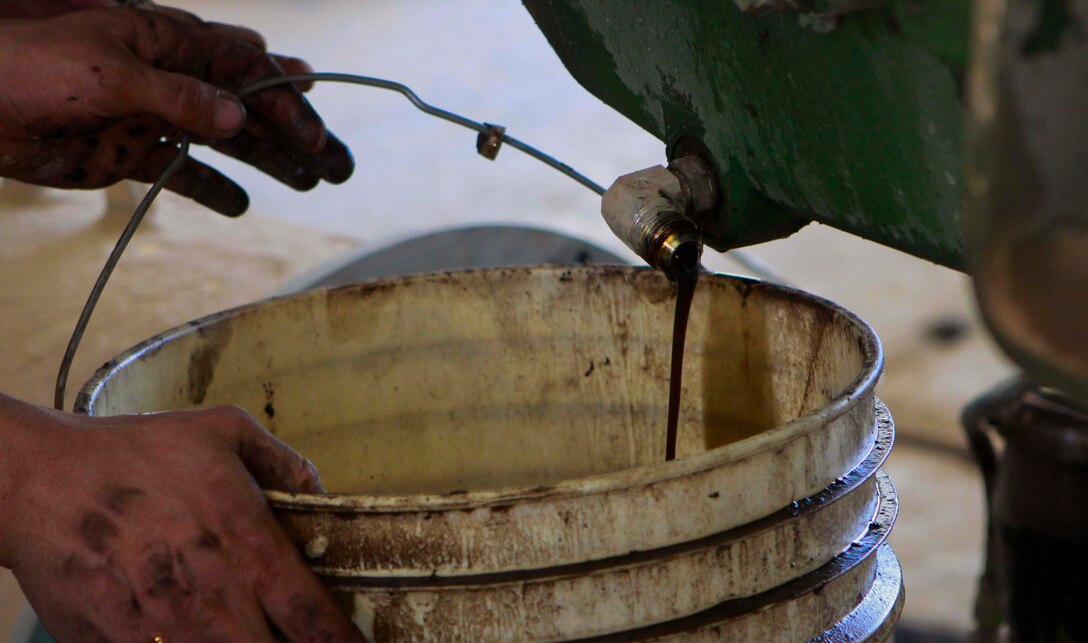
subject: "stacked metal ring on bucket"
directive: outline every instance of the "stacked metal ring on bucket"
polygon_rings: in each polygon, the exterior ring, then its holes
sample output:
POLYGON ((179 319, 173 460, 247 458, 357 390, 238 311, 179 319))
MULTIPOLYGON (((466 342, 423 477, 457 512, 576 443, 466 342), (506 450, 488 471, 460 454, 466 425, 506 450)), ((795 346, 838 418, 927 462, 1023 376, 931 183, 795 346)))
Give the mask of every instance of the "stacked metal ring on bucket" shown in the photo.
POLYGON ((409 277, 299 294, 222 313, 176 329, 135 347, 98 373, 76 400, 78 412, 104 415, 229 402, 243 406, 317 464, 333 495, 268 494, 278 518, 364 632, 377 640, 727 639, 732 640, 885 639, 898 618, 902 597, 899 565, 884 542, 896 515, 895 491, 880 469, 893 440, 893 422, 873 391, 883 363, 879 344, 870 327, 832 303, 786 288, 737 277, 706 275, 692 311, 677 461, 662 462, 672 288, 657 272, 623 267, 495 269, 409 277), (195 378, 182 366, 211 351, 214 372, 195 378))

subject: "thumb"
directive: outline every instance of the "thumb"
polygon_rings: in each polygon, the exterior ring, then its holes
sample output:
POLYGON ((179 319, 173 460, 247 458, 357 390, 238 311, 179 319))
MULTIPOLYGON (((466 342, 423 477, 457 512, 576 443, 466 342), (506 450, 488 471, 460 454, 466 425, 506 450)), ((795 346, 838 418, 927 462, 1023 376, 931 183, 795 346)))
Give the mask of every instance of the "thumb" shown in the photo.
POLYGON ((123 107, 130 113, 144 113, 153 115, 183 130, 207 139, 221 139, 230 137, 242 130, 246 120, 246 111, 239 98, 227 91, 187 75, 163 71, 145 66, 141 80, 142 86, 130 93, 130 104, 123 107))

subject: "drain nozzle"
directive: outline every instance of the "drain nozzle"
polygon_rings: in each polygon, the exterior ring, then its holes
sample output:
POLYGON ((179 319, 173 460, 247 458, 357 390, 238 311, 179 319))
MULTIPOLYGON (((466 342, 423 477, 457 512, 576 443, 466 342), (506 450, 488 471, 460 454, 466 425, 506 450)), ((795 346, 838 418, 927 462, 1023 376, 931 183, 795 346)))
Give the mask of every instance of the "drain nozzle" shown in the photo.
POLYGON ((672 280, 698 271, 702 252, 702 242, 699 227, 691 215, 710 210, 716 198, 715 181, 702 162, 690 156, 673 162, 668 170, 660 165, 619 177, 606 192, 602 201, 602 215, 614 234, 652 267, 661 271, 672 280))

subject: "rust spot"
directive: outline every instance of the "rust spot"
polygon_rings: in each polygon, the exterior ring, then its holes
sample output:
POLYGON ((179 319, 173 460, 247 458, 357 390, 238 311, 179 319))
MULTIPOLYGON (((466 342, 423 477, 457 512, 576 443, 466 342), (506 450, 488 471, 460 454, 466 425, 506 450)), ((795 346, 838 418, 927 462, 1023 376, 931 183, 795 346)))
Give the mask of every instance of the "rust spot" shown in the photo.
POLYGON ((262 388, 265 395, 266 403, 263 410, 267 418, 270 420, 274 419, 276 412, 274 402, 275 394, 275 390, 271 382, 262 382, 262 388))

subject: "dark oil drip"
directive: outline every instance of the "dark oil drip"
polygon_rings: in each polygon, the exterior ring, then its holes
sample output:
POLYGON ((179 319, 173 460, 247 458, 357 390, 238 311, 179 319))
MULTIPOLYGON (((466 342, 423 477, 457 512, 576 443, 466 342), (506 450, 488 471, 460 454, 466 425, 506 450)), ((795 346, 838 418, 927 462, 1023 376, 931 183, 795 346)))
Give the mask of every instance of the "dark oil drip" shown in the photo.
POLYGON ((690 310, 698 278, 697 263, 695 268, 690 270, 678 270, 676 276, 676 296, 672 342, 670 382, 666 444, 666 461, 675 460, 681 395, 683 362, 686 334, 690 310))

